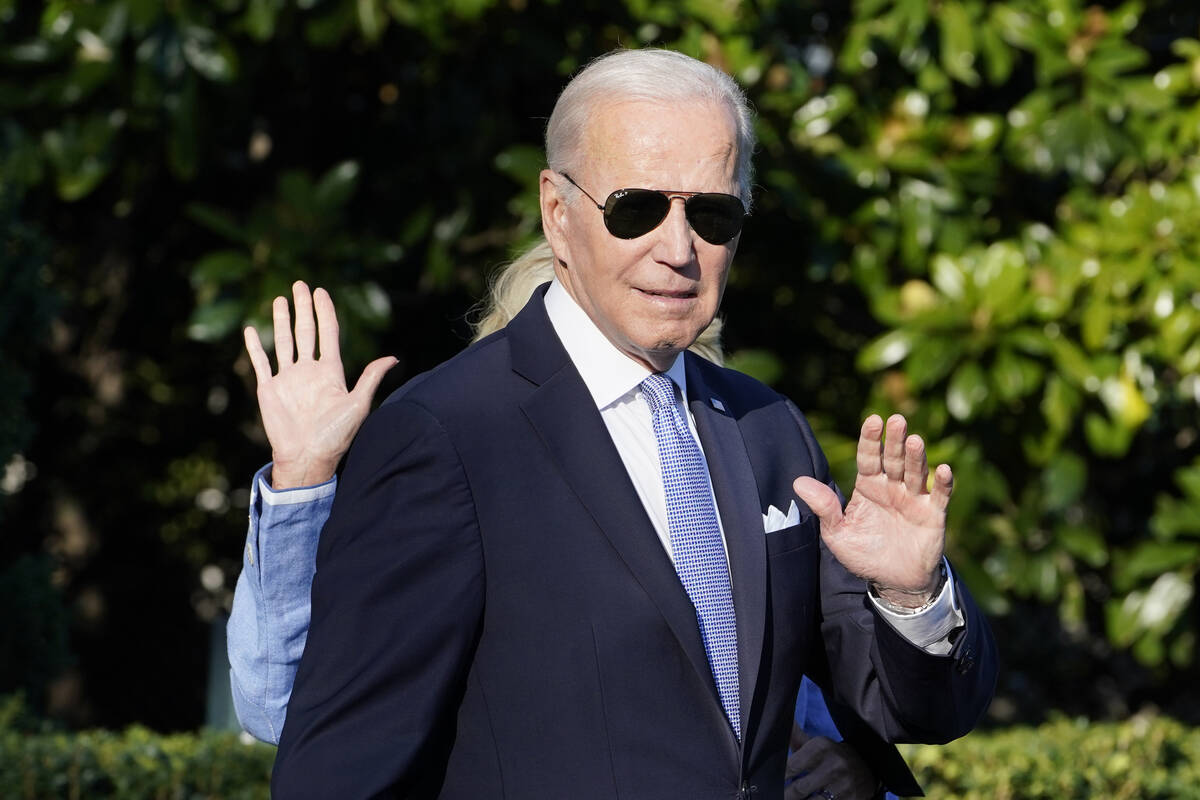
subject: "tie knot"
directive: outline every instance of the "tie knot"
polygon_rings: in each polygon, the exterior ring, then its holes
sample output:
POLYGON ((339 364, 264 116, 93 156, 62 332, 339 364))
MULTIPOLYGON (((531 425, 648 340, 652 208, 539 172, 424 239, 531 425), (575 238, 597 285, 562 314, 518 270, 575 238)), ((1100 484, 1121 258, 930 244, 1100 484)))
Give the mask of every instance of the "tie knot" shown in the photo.
POLYGON ((664 373, 654 373, 645 378, 641 384, 643 393, 653 413, 662 410, 675 408, 675 395, 673 381, 664 373))

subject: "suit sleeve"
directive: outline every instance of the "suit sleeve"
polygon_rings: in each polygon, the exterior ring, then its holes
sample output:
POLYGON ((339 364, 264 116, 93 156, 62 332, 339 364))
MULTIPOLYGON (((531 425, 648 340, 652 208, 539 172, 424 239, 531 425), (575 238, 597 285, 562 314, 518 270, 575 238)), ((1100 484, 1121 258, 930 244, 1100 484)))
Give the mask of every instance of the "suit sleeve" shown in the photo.
MULTIPOLYGON (((954 642, 948 654, 932 655, 906 639, 882 618, 868 596, 866 582, 847 571, 822 542, 820 573, 821 630, 827 663, 818 664, 813 678, 833 691, 835 697, 887 742, 945 743, 970 731, 986 710, 994 691, 997 672, 997 652, 989 625, 965 587, 955 576, 954 591, 966 624, 952 635, 954 642)), ((789 402, 788 407, 797 421, 810 453, 815 477, 831 487, 846 502, 830 476, 828 464, 802 414, 789 402)))
POLYGON ((351 450, 329 519, 321 535, 312 587, 311 627, 294 685, 272 777, 272 795, 277 798, 361 798, 386 796, 431 796, 441 780, 453 739, 455 718, 479 632, 484 596, 483 557, 473 499, 460 459, 446 431, 428 411, 402 399, 384 406, 366 421, 351 450))

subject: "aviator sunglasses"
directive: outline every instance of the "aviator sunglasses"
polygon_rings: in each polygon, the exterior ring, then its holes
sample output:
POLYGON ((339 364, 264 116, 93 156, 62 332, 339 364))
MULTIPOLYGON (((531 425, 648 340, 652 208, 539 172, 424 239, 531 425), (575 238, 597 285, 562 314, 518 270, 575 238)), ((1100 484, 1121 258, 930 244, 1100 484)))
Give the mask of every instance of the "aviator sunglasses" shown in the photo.
POLYGON ((602 212, 605 226, 613 236, 623 239, 633 239, 645 235, 659 226, 669 214, 671 202, 677 197, 684 199, 685 216, 693 230, 704 240, 715 245, 725 244, 740 232, 747 213, 743 202, 737 197, 730 194, 629 188, 619 189, 611 193, 602 205, 566 173, 560 173, 569 182, 581 191, 602 212))

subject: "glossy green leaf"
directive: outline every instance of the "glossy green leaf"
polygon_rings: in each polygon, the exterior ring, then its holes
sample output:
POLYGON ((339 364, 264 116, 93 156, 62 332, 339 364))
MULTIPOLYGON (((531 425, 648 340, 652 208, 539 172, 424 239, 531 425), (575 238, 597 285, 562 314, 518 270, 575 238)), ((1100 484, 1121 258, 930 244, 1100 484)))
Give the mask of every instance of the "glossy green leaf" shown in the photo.
POLYGON ((274 36, 277 18, 283 6, 283 0, 247 0, 243 21, 247 32, 252 37, 260 41, 265 41, 270 39, 274 36))
POLYGON ((1069 452, 1061 452, 1055 456, 1042 471, 1041 480, 1043 495, 1042 507, 1048 511, 1058 511, 1074 504, 1079 500, 1084 490, 1087 478, 1087 468, 1085 462, 1079 455, 1069 452))
POLYGON ((938 254, 933 259, 930 266, 930 272, 932 281, 942 293, 949 297, 957 300, 963 298, 966 281, 966 277, 962 268, 956 260, 945 254, 938 254))
POLYGON ((874 371, 895 365, 906 358, 911 350, 917 338, 915 334, 905 330, 894 330, 876 339, 861 350, 858 354, 856 362, 859 369, 865 371, 874 371))
POLYGON ((768 385, 776 384, 784 372, 784 366, 781 360, 772 352, 760 349, 743 349, 730 354, 726 362, 726 366, 747 374, 768 385))
POLYGON ((1090 350, 1094 351, 1099 350, 1105 346, 1113 321, 1113 314, 1107 298, 1092 296, 1083 311, 1081 323, 1082 343, 1090 350))
POLYGON ((253 263, 244 251, 223 250, 207 254, 196 263, 192 270, 190 278, 193 286, 218 285, 243 280, 253 268, 253 263))
POLYGON ((68 202, 76 201, 90 194, 109 173, 113 165, 111 145, 122 120, 118 117, 108 118, 94 116, 81 123, 71 118, 60 128, 46 131, 42 140, 43 150, 54 169, 59 197, 68 202))
POLYGON ((340 303, 344 304, 355 316, 363 320, 372 327, 382 327, 391 319, 392 307, 387 294, 377 283, 372 282, 357 286, 351 286, 341 289, 338 294, 340 303))
POLYGON ((1094 568, 1102 567, 1109 562, 1109 553, 1107 544, 1101 533, 1094 528, 1080 525, 1065 525, 1056 530, 1055 538, 1067 552, 1094 568))
POLYGON ((353 161, 345 161, 333 167, 323 175, 314 188, 312 201, 318 213, 332 214, 337 212, 348 203, 356 190, 360 173, 359 163, 353 161))
POLYGON ((983 403, 987 400, 989 393, 988 385, 982 368, 974 362, 968 362, 958 368, 951 379, 947 390, 946 399, 947 408, 952 416, 961 421, 967 421, 976 415, 983 403))
POLYGON ((359 28, 364 38, 370 42, 378 41, 383 34, 388 18, 382 4, 381 0, 356 0, 356 5, 359 28))
POLYGON ((1044 373, 1044 368, 1040 362, 1017 354, 1006 348, 998 351, 991 370, 992 384, 1000 398, 1008 403, 1027 396, 1041 386, 1044 373))
POLYGON ((943 68, 957 80, 970 86, 979 84, 979 76, 975 70, 976 56, 974 37, 971 20, 962 3, 950 0, 941 3, 937 15, 941 36, 941 60, 943 68))
POLYGON ((964 352, 963 340, 956 336, 937 336, 914 339, 910 354, 905 361, 905 369, 914 389, 921 390, 933 385, 950 373, 958 363, 964 352))
POLYGON ((237 76, 238 68, 237 54, 230 43, 224 40, 211 30, 197 26, 187 26, 182 29, 182 54, 189 65, 207 79, 218 82, 229 82, 237 76))
POLYGON ((1089 446, 1099 455, 1111 457, 1118 457, 1123 455, 1128 451, 1133 435, 1133 429, 1114 422, 1102 415, 1092 412, 1085 415, 1084 422, 1084 431, 1089 446))
POLYGON ((522 186, 532 185, 538 174, 545 166, 546 159, 542 148, 529 145, 522 145, 508 148, 495 157, 494 163, 497 168, 522 186))
POLYGON ((233 242, 248 243, 250 239, 229 213, 222 209, 198 203, 193 203, 186 208, 188 216, 209 230, 233 242))
POLYGON ((243 310, 240 302, 233 300, 222 300, 196 308, 189 321, 187 331, 189 338, 200 341, 215 341, 226 336, 238 327, 243 318, 243 310))

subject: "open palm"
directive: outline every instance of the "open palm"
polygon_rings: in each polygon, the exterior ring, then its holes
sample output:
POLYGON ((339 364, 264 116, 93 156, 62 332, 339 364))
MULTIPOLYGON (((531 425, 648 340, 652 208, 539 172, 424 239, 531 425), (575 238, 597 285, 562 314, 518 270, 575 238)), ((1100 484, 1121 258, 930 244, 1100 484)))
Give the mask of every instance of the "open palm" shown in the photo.
POLYGON ((369 363, 352 391, 347 391, 339 344, 339 330, 334 306, 327 292, 319 287, 312 295, 303 280, 293 284, 293 301, 296 312, 294 341, 287 299, 279 296, 273 302, 274 341, 279 373, 272 375, 271 364, 254 327, 244 329, 246 347, 256 375, 258 400, 264 428, 273 451, 272 484, 276 490, 311 485, 329 480, 368 413, 373 396, 386 372, 398 362, 390 356, 369 363), (315 357, 319 338, 321 357, 315 357))
POLYGON ((834 490, 814 479, 802 476, 795 481, 794 489, 820 519, 822 538, 835 556, 850 572, 874 584, 883 598, 898 605, 919 606, 928 598, 937 578, 944 550, 946 510, 953 487, 952 471, 944 463, 936 469, 931 490, 927 488, 928 478, 925 445, 919 436, 907 436, 907 423, 902 415, 892 415, 885 426, 879 415, 871 415, 862 425, 857 452, 858 473, 853 493, 843 511, 834 490))

